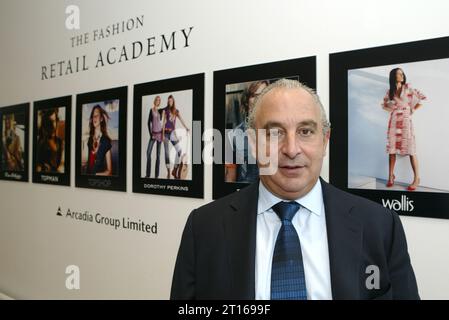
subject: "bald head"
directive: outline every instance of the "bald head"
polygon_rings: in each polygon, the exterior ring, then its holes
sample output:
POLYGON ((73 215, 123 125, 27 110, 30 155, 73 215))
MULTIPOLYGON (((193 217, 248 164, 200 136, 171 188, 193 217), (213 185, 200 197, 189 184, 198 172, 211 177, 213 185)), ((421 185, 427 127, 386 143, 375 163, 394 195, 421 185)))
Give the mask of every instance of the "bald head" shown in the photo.
POLYGON ((322 126, 323 134, 325 135, 329 132, 330 128, 330 124, 328 120, 323 106, 318 96, 313 89, 298 81, 294 80, 285 79, 281 79, 271 84, 263 90, 254 102, 254 106, 250 112, 247 119, 246 118, 248 128, 256 129, 255 123, 256 121, 256 115, 266 95, 273 91, 284 90, 297 90, 302 91, 302 95, 306 100, 310 99, 311 103, 319 109, 321 125, 322 126))

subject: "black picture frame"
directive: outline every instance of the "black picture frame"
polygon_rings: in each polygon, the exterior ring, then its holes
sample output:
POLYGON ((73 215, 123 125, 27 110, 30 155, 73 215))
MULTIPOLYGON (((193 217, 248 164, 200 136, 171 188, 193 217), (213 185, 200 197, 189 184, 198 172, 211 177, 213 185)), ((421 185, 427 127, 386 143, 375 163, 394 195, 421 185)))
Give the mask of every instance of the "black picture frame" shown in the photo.
MULTIPOLYGON (((204 171, 203 160, 201 156, 203 148, 202 134, 204 129, 204 81, 205 77, 204 73, 190 75, 144 83, 134 85, 133 130, 133 192, 138 193, 164 195, 195 198, 204 198, 204 171), (184 179, 170 174, 172 168, 170 160, 168 165, 170 169, 167 173, 171 176, 167 179, 166 172, 162 171, 157 179, 153 171, 150 166, 150 172, 149 176, 143 174, 143 155, 142 150, 149 142, 143 140, 143 130, 148 131, 147 126, 147 119, 142 119, 143 115, 143 98, 148 96, 148 98, 159 95, 165 99, 170 95, 176 96, 178 92, 187 92, 191 100, 191 117, 192 123, 187 123, 191 133, 191 146, 190 150, 191 154, 190 160, 191 175, 191 179, 184 179), (141 126, 145 122, 145 129, 141 126), (193 126, 194 121, 197 125, 193 126)), ((165 146, 162 142, 160 145, 160 162, 162 165, 164 158, 165 146)), ((160 104, 165 105, 165 101, 160 104)), ((182 113, 187 111, 179 111, 182 113)))
MULTIPOLYGON (((316 87, 316 56, 302 58, 273 62, 241 67, 217 71, 214 72, 213 96, 213 127, 221 133, 222 141, 222 150, 223 160, 225 155, 226 136, 226 129, 234 129, 232 128, 226 128, 226 86, 232 84, 241 84, 245 83, 265 80, 271 82, 281 78, 297 79, 314 90, 316 87)), ((236 191, 250 184, 246 182, 225 182, 225 169, 224 160, 220 163, 214 163, 213 168, 213 199, 219 198, 236 191)))
POLYGON ((32 174, 32 182, 37 183, 66 186, 70 186, 71 168, 71 133, 72 95, 44 100, 35 101, 33 105, 33 151, 32 174), (38 149, 39 123, 38 125, 39 112, 51 109, 55 109, 58 108, 58 112, 61 112, 64 108, 64 125, 63 129, 64 135, 62 157, 63 155, 63 172, 58 172, 53 169, 47 172, 43 172, 37 169, 38 167, 37 160, 38 162, 38 149))
POLYGON ((29 182, 29 121, 30 103, 19 104, 0 108, 0 133, 1 138, 0 159, 0 180, 18 181, 25 182, 29 182), (11 169, 13 164, 7 164, 5 148, 5 137, 4 118, 12 115, 14 115, 15 125, 19 124, 19 130, 22 130, 21 134, 17 134, 19 143, 22 148, 20 136, 23 138, 23 148, 20 155, 21 159, 15 161, 17 169, 11 169))
POLYGON ((75 180, 75 187, 117 191, 126 191, 127 131, 127 108, 128 86, 109 89, 79 94, 76 97, 76 143, 75 180), (83 121, 83 105, 87 111, 89 105, 90 106, 98 103, 104 105, 113 105, 118 103, 118 111, 114 111, 118 129, 117 139, 112 139, 112 148, 110 149, 112 154, 112 175, 106 176, 101 176, 83 172, 82 161, 82 153, 83 143, 82 139, 83 121))
MULTIPOLYGON (((351 157, 350 152, 359 150, 354 148, 353 135, 354 125, 348 125, 353 123, 349 116, 354 117, 349 111, 354 96, 365 96, 369 95, 359 88, 356 92, 352 85, 354 71, 361 73, 359 69, 372 68, 387 68, 392 71, 392 66, 403 65, 424 68, 424 63, 436 63, 442 59, 449 59, 449 37, 438 38, 384 46, 330 54, 330 119, 332 126, 332 131, 330 147, 330 182, 336 186, 351 193, 370 199, 405 216, 413 216, 449 219, 449 193, 441 192, 421 191, 417 189, 411 191, 401 185, 393 190, 384 182, 388 180, 388 171, 385 172, 385 181, 376 178, 376 184, 366 188, 352 183, 353 179, 350 171, 354 171, 354 162, 350 169, 349 163, 351 157)), ((385 147, 389 124, 385 122, 385 134, 381 137, 385 147)), ((388 154, 384 148, 385 156, 382 166, 388 166, 388 154)), ((448 168, 445 164, 445 171, 439 173, 449 178, 448 168)), ((378 108, 383 111, 381 105, 383 95, 379 100, 378 108)), ((390 75, 386 74, 387 82, 390 75)), ((417 109, 417 113, 424 111, 417 109)), ((370 141, 371 148, 375 148, 370 141)), ((361 151, 361 157, 365 157, 361 151)), ((424 100, 424 109, 426 108, 424 100)))

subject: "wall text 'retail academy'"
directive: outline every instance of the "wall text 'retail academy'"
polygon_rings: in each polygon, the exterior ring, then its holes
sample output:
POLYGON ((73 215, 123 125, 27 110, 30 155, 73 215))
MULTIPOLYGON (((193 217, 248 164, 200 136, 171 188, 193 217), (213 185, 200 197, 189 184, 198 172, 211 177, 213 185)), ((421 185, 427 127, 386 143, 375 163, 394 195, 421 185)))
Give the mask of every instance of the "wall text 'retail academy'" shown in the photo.
MULTIPOLYGON (((144 39, 134 41, 110 47, 106 49, 100 49, 94 59, 86 54, 69 57, 45 64, 41 66, 41 72, 40 76, 41 80, 46 80, 91 70, 91 67, 99 68, 135 60, 140 58, 153 56, 157 54, 161 54, 179 49, 190 48, 193 25, 182 29, 156 35, 152 35, 148 36, 144 39)), ((83 43, 87 43, 85 38, 83 43)))
POLYGON ((400 200, 394 199, 382 199, 382 203, 385 208, 396 211, 406 211, 410 212, 414 210, 414 201, 409 199, 406 195, 402 195, 400 200))

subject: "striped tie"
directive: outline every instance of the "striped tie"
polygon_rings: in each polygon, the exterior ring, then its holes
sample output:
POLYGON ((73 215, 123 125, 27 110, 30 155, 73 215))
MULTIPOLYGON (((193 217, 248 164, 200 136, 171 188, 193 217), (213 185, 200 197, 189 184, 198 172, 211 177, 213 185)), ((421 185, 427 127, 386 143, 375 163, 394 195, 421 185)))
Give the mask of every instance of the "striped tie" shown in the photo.
POLYGON ((301 206, 297 203, 293 201, 291 202, 280 202, 272 207, 282 221, 282 225, 276 240, 272 263, 271 286, 271 300, 307 300, 307 294, 302 256, 299 238, 297 233, 292 223, 292 219, 301 206))

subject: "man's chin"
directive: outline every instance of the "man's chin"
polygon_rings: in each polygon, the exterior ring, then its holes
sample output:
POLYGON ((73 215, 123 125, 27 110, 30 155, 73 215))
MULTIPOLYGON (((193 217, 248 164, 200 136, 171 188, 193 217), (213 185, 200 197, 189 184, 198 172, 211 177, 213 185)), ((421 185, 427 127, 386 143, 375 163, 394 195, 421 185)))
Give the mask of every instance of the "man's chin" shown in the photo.
POLYGON ((301 192, 301 191, 305 186, 303 182, 297 178, 286 177, 282 177, 282 179, 276 184, 285 192, 292 193, 296 193, 301 192))

